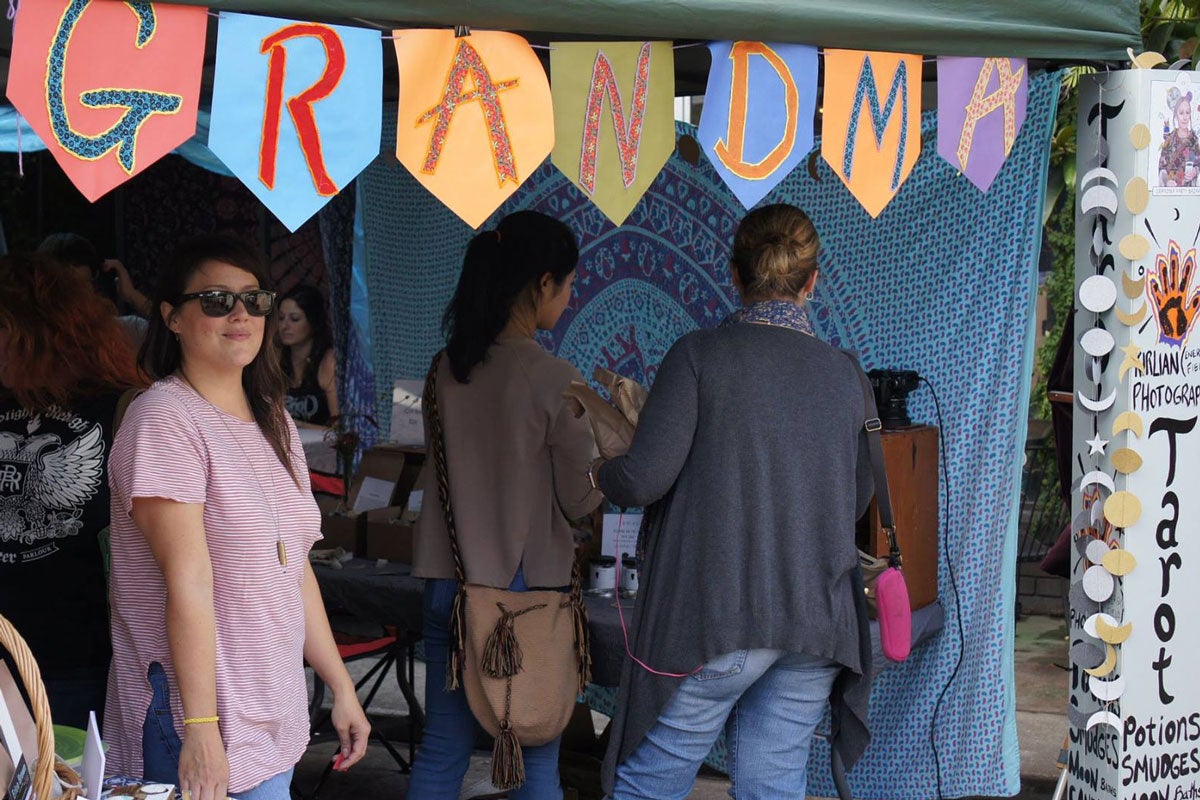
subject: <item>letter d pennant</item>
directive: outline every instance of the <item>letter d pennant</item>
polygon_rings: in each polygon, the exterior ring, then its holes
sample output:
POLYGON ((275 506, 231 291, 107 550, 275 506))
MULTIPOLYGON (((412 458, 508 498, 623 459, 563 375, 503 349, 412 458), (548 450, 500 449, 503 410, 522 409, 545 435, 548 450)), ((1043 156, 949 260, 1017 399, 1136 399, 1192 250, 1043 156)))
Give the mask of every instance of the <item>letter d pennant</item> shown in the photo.
POLYGON ((378 156, 382 114, 379 98, 382 90, 381 38, 379 31, 222 12, 219 23, 209 147, 284 225, 294 232, 378 156))
POLYGON ((921 56, 889 53, 837 50, 826 50, 822 156, 873 218, 880 215, 914 167, 920 151, 921 56))
POLYGON ((724 41, 711 43, 712 64, 697 138, 718 173, 747 210, 755 205, 795 168, 813 146, 813 125, 817 88, 817 49, 806 45, 724 41))

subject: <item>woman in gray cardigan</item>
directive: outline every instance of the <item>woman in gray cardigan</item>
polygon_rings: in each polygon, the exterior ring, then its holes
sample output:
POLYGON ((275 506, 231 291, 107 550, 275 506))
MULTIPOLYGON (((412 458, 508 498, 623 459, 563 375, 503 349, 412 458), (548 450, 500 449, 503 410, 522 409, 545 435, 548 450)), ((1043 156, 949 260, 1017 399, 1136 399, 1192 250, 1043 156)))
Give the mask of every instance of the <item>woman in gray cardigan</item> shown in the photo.
POLYGON ((835 744, 848 764, 865 748, 869 639, 855 544, 855 525, 874 492, 864 428, 865 408, 856 361, 813 336, 803 306, 816 281, 819 240, 811 220, 797 207, 775 204, 749 213, 738 227, 732 254, 733 278, 745 305, 717 329, 695 331, 676 342, 662 363, 627 454, 593 463, 590 473, 606 496, 619 506, 647 506, 642 584, 630 645, 638 663, 626 660, 604 776, 605 788, 615 800, 685 798, 700 764, 723 729, 727 732, 733 793, 740 800, 804 798, 810 741, 829 701, 834 703, 835 744))

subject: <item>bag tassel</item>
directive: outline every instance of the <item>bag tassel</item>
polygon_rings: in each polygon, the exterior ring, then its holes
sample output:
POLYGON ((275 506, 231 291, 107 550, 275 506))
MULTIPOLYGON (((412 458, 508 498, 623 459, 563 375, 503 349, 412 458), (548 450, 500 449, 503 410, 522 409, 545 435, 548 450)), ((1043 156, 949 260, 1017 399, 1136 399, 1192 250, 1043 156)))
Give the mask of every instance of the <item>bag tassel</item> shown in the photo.
POLYGON ((506 719, 502 724, 501 729, 495 738, 492 761, 492 771, 491 782, 498 789, 506 791, 517 788, 525 782, 525 772, 522 749, 514 731, 506 719))
POLYGON ((500 679, 514 676, 521 671, 523 664, 523 653, 514 631, 514 614, 504 608, 503 604, 499 604, 502 614, 494 629, 487 639, 481 658, 481 669, 491 678, 500 679))
POLYGON ((464 584, 460 583, 453 602, 449 625, 450 636, 446 680, 446 691, 454 691, 460 688, 460 680, 462 668, 465 658, 465 622, 464 617, 465 597, 466 593, 464 584))
POLYGON ((579 692, 583 693, 591 681, 592 671, 592 661, 590 649, 590 635, 586 607, 580 598, 572 598, 571 602, 575 633, 576 656, 579 672, 579 692))

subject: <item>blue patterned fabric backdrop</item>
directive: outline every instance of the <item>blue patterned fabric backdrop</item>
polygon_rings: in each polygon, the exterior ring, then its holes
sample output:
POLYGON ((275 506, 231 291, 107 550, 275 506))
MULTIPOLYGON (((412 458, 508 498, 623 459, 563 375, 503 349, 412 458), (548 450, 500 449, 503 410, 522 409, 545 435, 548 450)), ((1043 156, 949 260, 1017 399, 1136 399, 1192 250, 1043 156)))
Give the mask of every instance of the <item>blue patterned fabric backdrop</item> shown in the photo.
MULTIPOLYGON (((1056 75, 1037 75, 1031 82, 1028 116, 1009 159, 988 193, 983 195, 935 153, 936 114, 923 115, 923 154, 897 198, 873 221, 820 159, 795 171, 763 201, 796 203, 810 213, 824 242, 812 318, 821 339, 859 352, 866 367, 915 369, 937 387, 944 417, 949 503, 944 508, 938 580, 948 623, 942 633, 877 679, 871 703, 872 746, 850 775, 854 796, 905 800, 935 796, 939 771, 943 796, 1012 795, 1019 790, 1013 662, 1016 518, 1032 359, 1032 319, 1044 178, 1059 81, 1056 75)), ((500 211, 535 208, 565 220, 581 238, 581 262, 572 304, 545 343, 586 375, 600 365, 650 383, 666 350, 684 332, 717 324, 735 305, 726 258, 742 208, 706 161, 693 166, 675 154, 623 227, 615 228, 558 172, 546 164, 500 211)), ((441 345, 439 318, 452 292, 470 230, 390 159, 378 161, 362 176, 373 350, 379 414, 385 419, 393 379, 422 377, 432 355, 441 345)), ((810 793, 833 797, 826 747, 815 750, 810 771, 810 793)), ((937 422, 929 391, 922 387, 909 404, 915 420, 937 422)))

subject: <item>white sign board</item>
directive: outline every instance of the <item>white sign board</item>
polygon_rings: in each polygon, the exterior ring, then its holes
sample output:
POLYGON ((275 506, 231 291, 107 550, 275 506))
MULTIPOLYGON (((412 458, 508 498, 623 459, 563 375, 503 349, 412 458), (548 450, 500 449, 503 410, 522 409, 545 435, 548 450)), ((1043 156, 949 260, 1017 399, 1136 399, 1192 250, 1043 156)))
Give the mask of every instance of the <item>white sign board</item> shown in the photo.
POLYGON ((1200 442, 1200 279, 1196 269, 1200 232, 1200 74, 1165 70, 1136 70, 1095 76, 1082 82, 1078 150, 1080 182, 1076 220, 1076 288, 1098 276, 1114 282, 1116 301, 1109 309, 1085 289, 1074 320, 1076 340, 1100 329, 1112 335, 1113 348, 1099 356, 1075 349, 1074 464, 1079 486, 1073 497, 1075 556, 1072 574, 1069 799, 1176 800, 1200 796, 1200 616, 1192 610, 1200 603, 1200 442))

